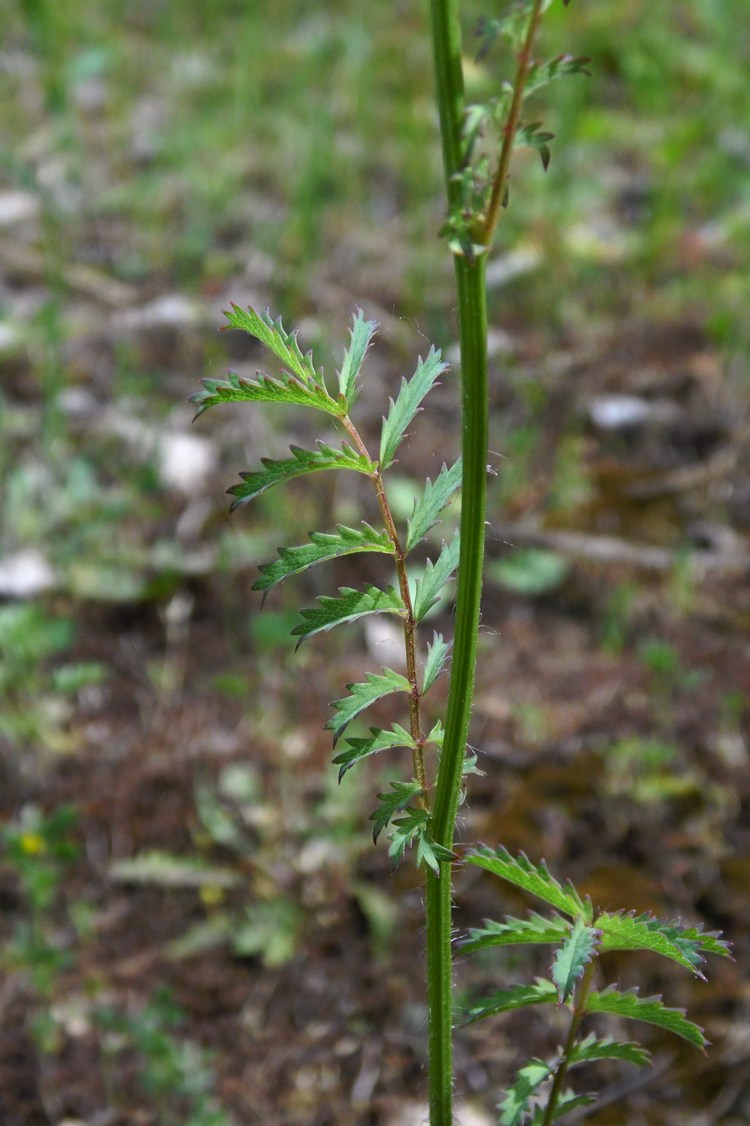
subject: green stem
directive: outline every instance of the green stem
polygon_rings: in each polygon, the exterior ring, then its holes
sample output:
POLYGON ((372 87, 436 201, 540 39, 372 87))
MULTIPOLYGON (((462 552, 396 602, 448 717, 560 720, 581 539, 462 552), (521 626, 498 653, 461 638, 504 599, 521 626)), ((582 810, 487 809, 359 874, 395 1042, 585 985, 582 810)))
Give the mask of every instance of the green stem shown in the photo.
MULTIPOLYGON (((488 413, 486 334, 486 301, 484 257, 471 262, 463 257, 455 259, 459 304, 459 328, 461 348, 463 485, 461 519, 461 551, 459 565, 454 645, 445 733, 433 809, 432 828, 434 841, 448 849, 452 848, 473 695, 482 582, 485 532, 488 413)), ((430 1126, 449 1126, 452 1122, 452 1036, 451 863, 442 861, 439 876, 427 872, 426 923, 427 928, 430 1071, 430 1126)))
MULTIPOLYGON (((462 385, 462 454, 463 458, 461 536, 454 646, 445 733, 433 810, 432 830, 434 842, 452 849, 474 685, 485 534, 488 407, 486 338, 487 328, 484 256, 478 259, 455 258, 462 385)), ((430 1082, 430 1126, 452 1125, 452 1027, 451 862, 441 861, 439 877, 428 871, 426 890, 430 1082)), ((450 211, 460 206, 460 186, 455 176, 461 166, 461 126, 464 104, 459 0, 431 0, 431 17, 436 85, 447 196, 450 211)))
POLYGON ((595 963, 593 958, 587 965, 577 991, 576 1000, 568 1033, 555 1074, 542 1124, 542 1126, 551 1126, 569 1068, 571 1054, 586 1010, 585 1005, 592 982, 595 963))

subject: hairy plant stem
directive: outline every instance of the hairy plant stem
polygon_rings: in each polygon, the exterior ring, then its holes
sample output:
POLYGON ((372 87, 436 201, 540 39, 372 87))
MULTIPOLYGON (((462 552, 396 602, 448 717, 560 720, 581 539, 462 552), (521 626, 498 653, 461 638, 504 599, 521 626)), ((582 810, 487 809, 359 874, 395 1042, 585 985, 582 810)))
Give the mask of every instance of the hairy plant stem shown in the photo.
MULTIPOLYGON (((484 552, 488 415, 486 286, 483 258, 455 257, 461 366, 462 452, 462 485, 461 536, 454 643, 445 734, 433 808, 432 839, 445 848, 452 849, 473 693, 484 552)), ((452 1126, 452 957, 451 942, 452 890, 450 861, 440 861, 439 876, 428 870, 426 877, 426 910, 429 1029, 430 1126, 452 1126)), ((450 212, 460 207, 461 191, 457 178, 462 158, 461 130, 464 107, 459 0, 431 0, 431 25, 445 180, 450 212)))
POLYGON ((571 1022, 556 1070, 543 1120, 541 1126, 549 1126, 553 1123, 557 1106, 569 1068, 571 1054, 576 1041, 581 1023, 585 1014, 585 1003, 591 987, 596 960, 592 959, 586 966, 583 976, 578 987, 571 1022))
POLYGON ((523 45, 518 55, 516 72, 513 84, 513 94, 507 120, 503 128, 503 135, 498 163, 494 177, 490 200, 485 214, 480 218, 475 236, 478 243, 488 248, 491 246, 505 197, 515 136, 519 126, 525 88, 529 70, 532 62, 533 43, 539 28, 542 14, 543 0, 534 0, 523 45))
MULTIPOLYGON (((403 617, 406 675, 410 685, 409 699, 410 733, 414 742, 413 753, 413 765, 415 777, 421 788, 418 803, 425 810, 429 809, 428 785, 424 757, 424 736, 421 723, 421 696, 416 659, 416 623, 406 567, 406 554, 401 544, 383 483, 381 470, 379 466, 371 476, 385 529, 393 548, 394 562, 401 596, 405 609, 403 617)), ((351 419, 346 415, 340 419, 356 447, 368 460, 373 461, 363 441, 351 419)))

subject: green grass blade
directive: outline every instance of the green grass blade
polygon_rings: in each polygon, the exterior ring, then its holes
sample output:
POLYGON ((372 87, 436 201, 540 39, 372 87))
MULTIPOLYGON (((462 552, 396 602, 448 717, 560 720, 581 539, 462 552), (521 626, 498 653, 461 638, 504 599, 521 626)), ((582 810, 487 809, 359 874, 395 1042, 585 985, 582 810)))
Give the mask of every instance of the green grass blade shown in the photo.
POLYGON ((358 310, 354 317, 350 337, 350 344, 346 351, 339 375, 339 386, 340 394, 347 403, 347 410, 350 410, 356 398, 358 377, 369 346, 378 327, 377 322, 373 321, 365 321, 362 310, 358 310))
POLYGON ((550 874, 544 861, 535 866, 523 852, 518 857, 514 857, 502 846, 493 851, 485 846, 480 847, 470 851, 466 857, 467 862, 481 867, 527 892, 540 898, 558 910, 577 919, 578 915, 588 921, 591 914, 590 904, 584 902, 574 887, 568 882, 563 886, 550 874))
POLYGON ((561 1004, 570 997, 585 968, 595 953, 598 939, 598 931, 586 926, 581 917, 575 920, 572 929, 560 949, 556 951, 552 968, 552 978, 558 988, 558 999, 561 1004))
POLYGON ((420 542, 437 521, 442 510, 461 486, 462 462, 460 458, 449 468, 444 464, 434 483, 427 479, 424 492, 415 505, 413 513, 408 522, 408 530, 406 544, 407 552, 420 542))
MULTIPOLYGON (((412 689, 407 677, 385 667, 381 674, 366 673, 364 682, 347 684, 350 695, 331 703, 335 713, 326 725, 326 730, 332 730, 334 745, 347 725, 364 710, 376 701, 389 694, 402 691, 407 693, 412 689)), ((409 736, 409 746, 411 741, 409 736)))
POLYGON ((249 502, 267 489, 291 479, 311 473, 324 470, 346 469, 369 475, 373 474, 377 468, 375 463, 345 444, 339 450, 319 441, 317 450, 306 450, 296 446, 289 447, 293 457, 286 459, 263 458, 261 469, 241 473, 242 483, 234 486, 227 491, 235 498, 231 506, 232 510, 249 502))
POLYGON ((317 607, 304 609, 299 613, 303 621, 293 629, 292 635, 299 638, 297 648, 306 639, 322 631, 327 631, 337 625, 352 621, 367 615, 380 612, 403 613, 405 608, 400 595, 392 585, 383 590, 369 584, 363 592, 347 587, 340 588, 339 597, 321 596, 317 607))
POLYGON ((393 553, 393 544, 385 532, 379 532, 364 522, 361 530, 338 524, 336 533, 310 533, 310 544, 291 547, 280 547, 278 551, 280 559, 259 566, 261 577, 253 585, 252 589, 266 593, 274 586, 291 576, 300 573, 321 562, 328 561, 343 555, 366 552, 393 553))
POLYGON ((441 373, 445 371, 449 365, 441 361, 441 353, 432 347, 425 360, 419 359, 416 370, 410 381, 402 380, 401 388, 395 401, 391 400, 389 412, 383 424, 380 448, 380 460, 382 468, 387 468, 392 462, 399 444, 407 428, 415 416, 423 399, 432 387, 441 373))
POLYGON ((686 1018, 683 1010, 668 1008, 663 1004, 660 997, 640 998, 635 990, 621 992, 614 987, 610 987, 600 993, 594 991, 587 996, 585 1006, 587 1013, 604 1012, 652 1024, 670 1031, 686 1040, 701 1050, 705 1050, 707 1042, 701 1028, 686 1018))

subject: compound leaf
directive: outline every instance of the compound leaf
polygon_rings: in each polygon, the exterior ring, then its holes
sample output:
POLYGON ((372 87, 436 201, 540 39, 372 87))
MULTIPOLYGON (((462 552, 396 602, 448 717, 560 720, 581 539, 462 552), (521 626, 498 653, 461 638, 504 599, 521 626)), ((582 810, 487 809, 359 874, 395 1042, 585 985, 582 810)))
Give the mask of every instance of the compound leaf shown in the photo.
POLYGON ((527 918, 522 919, 506 916, 503 922, 485 920, 484 928, 474 928, 469 931, 469 937, 461 946, 463 952, 469 953, 495 946, 522 944, 551 944, 563 941, 570 932, 570 923, 558 915, 548 919, 532 911, 527 918))
POLYGON ((401 388, 395 402, 391 398, 389 413, 383 423, 380 448, 380 460, 382 468, 387 468, 392 462, 397 448, 407 428, 415 416, 423 399, 432 387, 439 376, 449 365, 441 360, 441 353, 432 347, 425 360, 419 359, 416 371, 409 382, 402 378, 401 388))
POLYGON ((580 915, 575 921, 563 945, 556 951, 552 968, 552 977, 558 988, 558 999, 561 1004, 568 999, 574 990, 576 982, 581 978, 585 967, 595 953, 598 937, 598 931, 585 925, 580 915))
POLYGON ((526 1120, 530 1107, 530 1101, 551 1073, 553 1066, 539 1059, 531 1059, 520 1068, 512 1085, 507 1091, 499 1107, 501 1114, 499 1121, 500 1126, 521 1126, 526 1120))
POLYGON ((542 1003, 557 1003, 557 988, 553 983, 542 979, 538 979, 531 985, 522 984, 498 991, 472 1005, 466 1015, 465 1023, 469 1023, 504 1012, 542 1003))
POLYGON ((656 1025, 674 1033, 683 1038, 698 1048, 704 1050, 707 1045, 702 1029, 686 1018, 683 1010, 665 1007, 660 997, 640 998, 636 990, 621 992, 612 986, 601 992, 592 992, 586 997, 585 1006, 586 1012, 604 1012, 656 1025))
POLYGON ((442 635, 435 633, 433 637, 433 643, 428 643, 427 654, 423 675, 422 694, 426 694, 432 686, 446 663, 450 650, 450 645, 444 641, 442 635))
POLYGON ((470 851, 466 858, 467 862, 481 867, 522 889, 540 898, 560 911, 575 918, 582 916, 586 921, 590 921, 591 906, 588 901, 584 902, 569 881, 563 886, 550 874, 544 861, 535 866, 523 852, 515 859, 502 845, 494 851, 482 845, 478 849, 470 851))
POLYGON ((417 581, 413 607, 415 619, 419 623, 437 601, 439 593, 452 576, 458 565, 460 549, 460 537, 458 531, 449 543, 443 546, 441 553, 435 564, 428 560, 423 576, 417 581))
POLYGON ((231 506, 232 510, 247 503, 269 488, 290 479, 321 470, 346 469, 370 475, 376 471, 376 464, 363 455, 353 450, 345 443, 340 450, 319 442, 316 450, 309 451, 296 446, 290 446, 292 458, 278 460, 267 458, 261 459, 263 468, 241 473, 242 483, 227 490, 235 498, 231 506))
POLYGON ((462 476, 462 463, 459 459, 449 468, 444 464, 434 483, 427 479, 423 495, 416 503, 413 513, 408 522, 406 548, 407 552, 420 542, 437 521, 440 513, 452 496, 460 488, 462 476))
POLYGON ((251 306, 244 309, 232 303, 231 310, 224 313, 229 325, 224 327, 243 330, 256 339, 277 356, 288 370, 304 383, 313 382, 324 388, 322 377, 313 366, 311 353, 303 356, 297 343, 296 333, 289 334, 284 330, 280 316, 275 322, 268 311, 259 315, 251 306))
POLYGON ((627 1041, 617 1041, 610 1037, 598 1038, 595 1033, 591 1033, 573 1046, 568 1062, 571 1067, 580 1064, 600 1060, 617 1060, 629 1062, 639 1067, 649 1065, 651 1058, 650 1053, 636 1043, 627 1041))
POLYGON ((399 725, 394 725, 393 730, 385 730, 374 727, 370 728, 370 737, 347 738, 347 748, 333 758, 333 763, 339 766, 339 783, 349 769, 362 759, 383 750, 397 748, 414 746, 414 741, 408 731, 399 725))
POLYGON ((318 600, 319 606, 301 610, 302 622, 293 629, 292 635, 299 637, 298 646, 309 637, 319 632, 328 630, 337 625, 371 614, 381 612, 403 613, 405 608, 399 593, 390 585, 383 591, 369 583, 363 592, 347 587, 340 588, 339 597, 321 596, 318 600))
POLYGON ((347 403, 349 411, 355 400, 357 391, 356 384, 367 350, 378 327, 377 322, 364 320, 363 310, 357 310, 350 334, 350 344, 345 353, 343 364, 339 373, 339 388, 341 396, 347 403))
MULTIPOLYGON (((325 729, 333 731, 334 746, 347 725, 358 715, 374 702, 389 694, 400 691, 409 692, 411 687, 407 678, 391 669, 384 668, 381 674, 365 673, 365 682, 347 684, 350 695, 331 703, 335 713, 327 723, 325 729)), ((408 745, 412 743, 411 737, 407 733, 408 745)))
POLYGON ((363 552, 393 553, 393 546, 385 531, 379 532, 363 521, 361 530, 338 524, 336 533, 310 533, 310 544, 278 548, 279 559, 259 566, 261 577, 253 585, 252 589, 266 593, 275 585, 292 575, 297 574, 320 562, 333 559, 342 555, 363 552))

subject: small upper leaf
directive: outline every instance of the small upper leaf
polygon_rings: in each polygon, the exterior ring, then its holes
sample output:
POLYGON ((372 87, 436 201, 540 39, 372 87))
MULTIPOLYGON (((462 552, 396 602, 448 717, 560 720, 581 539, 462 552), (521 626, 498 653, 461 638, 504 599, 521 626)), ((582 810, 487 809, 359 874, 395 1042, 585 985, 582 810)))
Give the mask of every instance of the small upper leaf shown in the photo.
POLYGON ((413 604, 414 617, 417 622, 421 621, 438 599, 439 593, 450 579, 458 565, 460 549, 460 537, 457 531, 451 542, 443 546, 441 553, 435 565, 428 559, 424 574, 416 583, 416 588, 413 604))
POLYGON ((550 919, 532 912, 525 920, 506 916, 502 923, 486 919, 484 927, 469 930, 469 939, 461 944, 462 951, 471 953, 494 946, 522 944, 553 944, 564 940, 570 932, 570 923, 557 914, 550 919))
POLYGON ((519 985, 498 991, 472 1005, 466 1015, 465 1023, 469 1023, 504 1012, 536 1004, 557 1002, 557 990, 554 983, 538 978, 533 985, 519 985))
POLYGON ((646 1022, 666 1029, 683 1038, 700 1049, 705 1049, 707 1042, 701 1028, 686 1018, 683 1010, 665 1007, 660 997, 640 998, 636 990, 621 992, 613 985, 601 992, 590 992, 585 999, 585 1012, 604 1012, 646 1022))
POLYGON ((341 395, 348 405, 349 411, 355 400, 357 391, 356 382, 369 346, 378 326, 376 321, 365 321, 362 310, 358 310, 353 319, 350 344, 345 354, 343 363, 339 375, 339 389, 341 395))
POLYGON ((466 858, 467 862, 482 867, 503 879, 540 898, 562 912, 575 918, 581 916, 586 922, 590 922, 592 912, 590 903, 583 901, 574 887, 569 881, 563 886, 550 874, 543 860, 536 866, 522 852, 516 859, 501 845, 495 852, 483 845, 475 850, 470 851, 466 858))
POLYGON ((311 354, 303 356, 297 343, 296 333, 289 334, 284 330, 280 316, 275 322, 268 311, 259 315, 251 306, 244 309, 233 303, 230 311, 224 313, 228 323, 227 327, 244 330, 277 356, 288 370, 305 383, 309 381, 323 385, 322 376, 314 370, 311 354))
POLYGON ((620 1060, 630 1062, 638 1066, 645 1066, 649 1064, 651 1057, 649 1052, 633 1042, 627 1041, 617 1041, 608 1036, 601 1038, 592 1033, 572 1046, 569 1061, 570 1067, 598 1060, 620 1060))
POLYGON ((423 495, 417 502, 408 524, 406 547, 407 552, 420 542, 437 521, 440 513, 456 491, 461 485, 462 463, 459 459, 449 468, 444 464, 434 483, 427 479, 423 495))
POLYGON ((587 66, 591 60, 586 57, 577 57, 567 54, 563 54, 543 62, 534 62, 530 68, 527 77, 524 92, 524 98, 556 79, 569 75, 582 74, 591 77, 591 73, 587 66))
POLYGON ((266 593, 275 585, 292 575, 299 573, 320 562, 330 560, 346 554, 365 552, 393 553, 393 546, 385 531, 379 532, 364 522, 361 531, 338 524, 336 533, 310 533, 310 544, 291 547, 280 547, 278 551, 280 558, 273 562, 260 565, 261 577, 253 585, 252 589, 266 593))
POLYGON ((602 932, 601 951, 646 949, 671 959, 702 978, 700 967, 703 962, 699 932, 694 928, 684 928, 647 914, 640 915, 604 912, 597 919, 595 924, 602 932))
POLYGON ((450 645, 443 640, 442 635, 435 633, 433 637, 433 642, 428 644, 428 653, 423 674, 422 695, 426 694, 433 684, 444 666, 450 651, 450 645))
MULTIPOLYGON (((374 727, 370 728, 370 736, 366 738, 347 738, 347 748, 336 755, 333 759, 334 764, 339 765, 339 783, 349 769, 362 759, 382 750, 405 747, 413 747, 414 741, 408 731, 395 723, 393 730, 385 730, 374 727)), ((341 718, 340 713, 328 726, 340 724, 341 718)), ((365 707, 373 701, 369 700, 365 707)), ((350 706, 354 706, 353 699, 350 706)))
POLYGON ((512 1085, 507 1091, 499 1107, 501 1114, 499 1121, 500 1126, 521 1126, 527 1119, 532 1098, 552 1072, 554 1066, 539 1059, 531 1059, 520 1068, 512 1085))
MULTIPOLYGON (((334 732, 334 746, 347 725, 359 714, 377 700, 392 693, 401 691, 409 692, 411 687, 407 677, 390 669, 384 668, 381 674, 366 673, 364 682, 347 684, 350 695, 331 703, 335 713, 326 724, 326 729, 334 732)), ((352 758, 351 763, 341 755, 333 761, 345 763, 345 770, 359 757, 380 749, 380 746, 375 746, 370 750, 363 750, 352 758)), ((406 732, 407 744, 395 743, 386 745, 411 745, 411 738, 406 732)), ((379 732, 378 737, 388 738, 389 732, 379 732)))
POLYGON ((296 477, 323 470, 346 469, 370 475, 376 471, 376 464, 344 443, 340 451, 319 441, 317 450, 310 451, 291 445, 292 458, 277 460, 266 458, 261 459, 263 468, 241 473, 242 483, 234 486, 227 491, 235 498, 231 505, 232 510, 247 503, 269 488, 296 477))
POLYGON ((339 597, 321 596, 318 600, 319 606, 301 610, 302 622, 292 630, 292 635, 299 637, 298 646, 307 638, 321 631, 326 631, 339 624, 357 619, 366 615, 381 612, 403 613, 405 609, 404 604, 399 593, 390 585, 383 591, 369 583, 363 592, 352 588, 344 587, 340 588, 339 597))
POLYGON ((416 370, 410 381, 402 380, 401 388, 395 402, 392 399, 388 415, 383 424, 380 448, 380 462, 383 469, 392 463, 397 448, 407 428, 420 408, 420 404, 437 379, 449 367, 447 363, 442 362, 440 352, 431 347, 426 360, 419 359, 416 370))
MULTIPOLYGON (((596 1096, 589 1094, 578 1094, 567 1088, 561 1095, 551 1117, 551 1121, 555 1122, 565 1117, 571 1111, 590 1105, 596 1101, 596 1096)), ((535 1112, 529 1126, 543 1126, 547 1120, 545 1116, 547 1108, 539 1107, 535 1112)))
POLYGON ((558 988, 558 999, 561 1004, 570 997, 586 966, 591 960, 595 952, 599 933, 592 928, 586 926, 581 917, 577 917, 563 945, 555 953, 552 969, 552 977, 558 988))
POLYGON ((414 781, 407 783, 393 781, 390 785, 392 790, 377 794, 379 805, 370 817, 373 822, 373 838, 376 843, 378 836, 396 814, 407 807, 414 798, 422 792, 422 788, 418 782, 414 781))
POLYGON ((203 390, 192 396, 189 401, 196 406, 195 419, 211 407, 221 403, 248 401, 308 406, 338 417, 345 413, 345 406, 330 396, 322 385, 311 381, 303 382, 294 376, 284 375, 278 378, 258 372, 255 379, 229 371, 227 380, 202 379, 203 390))

